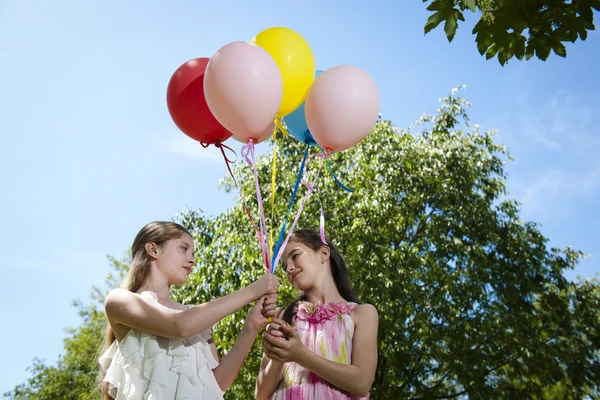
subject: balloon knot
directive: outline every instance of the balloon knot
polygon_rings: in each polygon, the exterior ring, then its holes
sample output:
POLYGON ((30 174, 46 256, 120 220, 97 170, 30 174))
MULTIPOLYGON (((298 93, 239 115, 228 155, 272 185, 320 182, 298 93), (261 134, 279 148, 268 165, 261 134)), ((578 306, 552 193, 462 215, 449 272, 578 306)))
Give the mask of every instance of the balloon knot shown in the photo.
POLYGON ((209 142, 201 141, 200 143, 202 147, 207 148, 211 145, 213 145, 218 148, 222 147, 222 142, 218 140, 214 140, 216 141, 209 142))

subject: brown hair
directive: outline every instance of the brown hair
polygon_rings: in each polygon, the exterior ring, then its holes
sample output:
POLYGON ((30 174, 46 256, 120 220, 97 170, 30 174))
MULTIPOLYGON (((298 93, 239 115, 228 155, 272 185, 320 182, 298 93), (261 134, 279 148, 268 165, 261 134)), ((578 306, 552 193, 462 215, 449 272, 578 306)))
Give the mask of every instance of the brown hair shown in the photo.
MULTIPOLYGON (((160 247, 164 246, 167 241, 179 238, 184 234, 192 235, 182 226, 173 222, 155 221, 146 225, 139 231, 134 240, 132 247, 132 261, 128 273, 120 287, 133 292, 137 292, 149 275, 150 267, 150 258, 145 248, 146 244, 153 243, 160 247)), ((110 400, 112 399, 108 393, 109 386, 107 382, 103 382, 105 374, 100 368, 99 381, 102 400, 110 400)), ((114 334, 109 324, 107 324, 105 339, 101 355, 109 348, 116 339, 114 334)))
MULTIPOLYGON (((359 299, 354 290, 351 283, 347 266, 344 259, 329 239, 327 245, 330 250, 330 265, 332 276, 338 291, 343 298, 349 302, 359 303, 359 299)), ((314 251, 318 251, 321 247, 325 245, 322 241, 319 233, 311 229, 298 229, 293 232, 290 238, 290 242, 302 243, 314 251)), ((295 313, 296 303, 307 300, 306 293, 302 293, 299 297, 284 309, 283 320, 291 325, 295 313)))

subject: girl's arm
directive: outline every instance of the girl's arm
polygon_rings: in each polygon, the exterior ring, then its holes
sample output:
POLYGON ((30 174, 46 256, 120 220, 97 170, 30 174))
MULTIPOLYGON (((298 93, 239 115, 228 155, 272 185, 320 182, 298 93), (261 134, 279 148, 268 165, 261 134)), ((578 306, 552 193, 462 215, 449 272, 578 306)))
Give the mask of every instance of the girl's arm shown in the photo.
POLYGON ((274 317, 277 299, 277 295, 271 295, 266 297, 261 298, 248 314, 241 332, 233 347, 221 361, 217 367, 213 370, 214 375, 222 391, 226 391, 231 385, 237 376, 247 355, 251 348, 260 330, 268 324, 268 317, 274 317))
MULTIPOLYGON (((276 389, 281 379, 284 363, 279 361, 270 359, 264 354, 263 354, 256 383, 256 389, 255 393, 257 400, 268 399, 276 389)), ((283 333, 279 330, 280 326, 277 322, 272 322, 266 330, 272 335, 283 339, 283 333)), ((281 318, 282 310, 278 310, 278 318, 281 318)), ((263 349, 265 345, 265 340, 263 336, 263 349)))
POLYGON ((257 400, 265 400, 269 398, 277 388, 282 376, 283 368, 285 364, 282 362, 270 359, 263 353, 259 373, 256 384, 256 391, 255 395, 257 400))
POLYGON ((352 347, 351 364, 342 364, 331 361, 312 352, 303 346, 296 331, 281 321, 276 321, 282 324, 281 331, 289 336, 288 341, 279 339, 266 332, 264 336, 269 343, 266 353, 269 358, 284 362, 293 361, 316 374, 326 381, 340 389, 355 395, 363 397, 367 395, 374 379, 377 362, 377 337, 378 315, 376 310, 373 306, 365 304, 355 307, 355 329, 352 347))
POLYGON ((105 309, 111 325, 120 324, 147 333, 158 336, 175 339, 181 339, 190 337, 211 327, 217 322, 265 294, 277 292, 279 278, 271 274, 265 274, 255 282, 248 286, 233 293, 210 302, 199 305, 177 313, 170 312, 154 306, 148 303, 137 294, 124 289, 114 289, 107 296, 105 302, 105 309))
POLYGON ((217 348, 216 349, 216 345, 213 339, 212 338, 207 342, 209 343, 211 348, 211 352, 214 358, 217 362, 220 362, 221 360, 220 355, 217 348))

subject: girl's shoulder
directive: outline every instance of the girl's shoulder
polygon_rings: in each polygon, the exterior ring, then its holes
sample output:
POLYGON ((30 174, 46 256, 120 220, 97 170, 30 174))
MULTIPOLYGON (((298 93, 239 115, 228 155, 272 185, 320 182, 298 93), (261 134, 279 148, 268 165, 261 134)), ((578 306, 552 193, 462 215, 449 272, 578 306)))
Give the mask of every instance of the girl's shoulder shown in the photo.
POLYGON ((371 324, 378 320, 378 311, 373 305, 364 303, 366 304, 356 304, 352 312, 352 316, 354 321, 356 325, 363 323, 371 324))
POLYGON ((361 304, 356 304, 355 307, 355 311, 358 311, 362 313, 373 313, 377 314, 377 309, 372 305, 367 303, 363 303, 361 304))
POLYGON ((108 292, 105 298, 105 308, 110 308, 109 305, 121 305, 130 301, 136 294, 125 289, 121 288, 114 288, 108 292))

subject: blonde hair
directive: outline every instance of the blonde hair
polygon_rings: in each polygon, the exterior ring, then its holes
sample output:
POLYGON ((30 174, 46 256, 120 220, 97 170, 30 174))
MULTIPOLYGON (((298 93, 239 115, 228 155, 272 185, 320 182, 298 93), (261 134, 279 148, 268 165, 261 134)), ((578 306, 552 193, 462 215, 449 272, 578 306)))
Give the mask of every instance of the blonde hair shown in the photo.
MULTIPOLYGON (((130 268, 126 277, 120 287, 133 292, 137 292, 149 275, 150 269, 150 257, 145 248, 146 244, 153 243, 160 247, 164 246, 167 241, 180 238, 184 234, 192 235, 182 226, 173 222, 155 221, 146 225, 139 231, 134 240, 132 247, 132 260, 130 268)), ((109 386, 107 382, 103 382, 105 375, 104 371, 100 368, 99 379, 99 383, 102 400, 113 400, 108 393, 109 386)), ((105 339, 101 354, 103 354, 112 344, 116 338, 109 324, 107 324, 105 339)))

